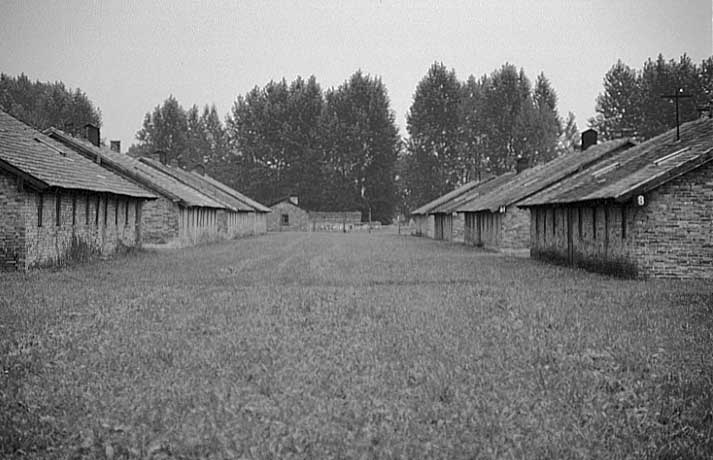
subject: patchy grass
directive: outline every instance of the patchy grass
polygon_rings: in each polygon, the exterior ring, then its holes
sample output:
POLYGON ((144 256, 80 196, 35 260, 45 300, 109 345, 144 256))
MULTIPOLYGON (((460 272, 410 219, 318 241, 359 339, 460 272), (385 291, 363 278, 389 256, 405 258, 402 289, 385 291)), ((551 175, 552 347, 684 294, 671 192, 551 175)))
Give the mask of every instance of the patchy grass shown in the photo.
POLYGON ((398 235, 356 234, 279 234, 168 252, 152 252, 55 271, 0 275, 0 458, 86 458, 709 458, 713 456, 713 288, 707 283, 620 280, 525 259, 498 255, 463 246, 398 235))

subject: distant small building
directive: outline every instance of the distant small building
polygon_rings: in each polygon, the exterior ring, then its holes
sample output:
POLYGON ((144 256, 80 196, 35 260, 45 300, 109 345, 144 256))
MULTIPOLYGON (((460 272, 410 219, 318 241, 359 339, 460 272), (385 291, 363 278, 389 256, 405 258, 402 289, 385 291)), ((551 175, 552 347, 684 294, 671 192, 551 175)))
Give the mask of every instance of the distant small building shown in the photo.
POLYGON ((610 274, 641 277, 660 277, 713 279, 713 120, 706 118, 680 125, 680 140, 676 140, 676 128, 620 153, 534 195, 518 204, 530 212, 531 257, 580 267, 610 274))
POLYGON ((267 215, 267 230, 271 232, 292 231, 310 231, 311 229, 309 214, 306 210, 302 209, 299 205, 298 197, 294 196, 288 196, 277 200, 270 204, 271 213, 267 215))
POLYGON ((516 207, 517 203, 545 188, 574 174, 578 171, 592 165, 631 147, 635 144, 628 139, 613 140, 596 145, 596 131, 588 130, 582 135, 584 151, 571 153, 554 159, 544 164, 528 168, 521 164, 514 175, 510 178, 458 206, 456 210, 465 215, 465 243, 492 249, 525 249, 529 247, 530 239, 530 216, 527 212, 516 207))
POLYGON ((104 170, 112 172, 138 185, 145 190, 152 192, 158 199, 146 205, 141 217, 145 243, 166 244, 183 246, 219 240, 223 238, 218 229, 218 210, 225 210, 226 206, 168 175, 130 156, 102 147, 98 145, 99 134, 98 128, 92 127, 87 139, 94 139, 95 143, 69 135, 55 128, 51 128, 46 131, 49 136, 86 158, 94 162, 104 170))
POLYGON ((107 255, 129 248, 140 247, 142 242, 141 216, 145 201, 156 199, 155 195, 108 171, 0 110, 0 270, 26 270, 34 267, 60 264, 66 261, 107 255))

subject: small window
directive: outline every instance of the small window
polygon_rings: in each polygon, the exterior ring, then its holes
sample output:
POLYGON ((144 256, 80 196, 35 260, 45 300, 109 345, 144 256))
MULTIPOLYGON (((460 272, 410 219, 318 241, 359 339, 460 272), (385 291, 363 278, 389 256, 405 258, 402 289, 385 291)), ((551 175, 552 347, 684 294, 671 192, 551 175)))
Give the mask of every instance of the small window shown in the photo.
POLYGON ((43 215, 44 197, 42 193, 39 193, 38 197, 37 210, 38 213, 37 218, 37 223, 38 227, 42 227, 43 225, 43 215))
POLYGON ((56 204, 56 226, 60 226, 61 224, 61 195, 57 192, 55 204, 56 204))
POLYGON ((282 214, 281 217, 281 225, 289 225, 289 214, 282 214))

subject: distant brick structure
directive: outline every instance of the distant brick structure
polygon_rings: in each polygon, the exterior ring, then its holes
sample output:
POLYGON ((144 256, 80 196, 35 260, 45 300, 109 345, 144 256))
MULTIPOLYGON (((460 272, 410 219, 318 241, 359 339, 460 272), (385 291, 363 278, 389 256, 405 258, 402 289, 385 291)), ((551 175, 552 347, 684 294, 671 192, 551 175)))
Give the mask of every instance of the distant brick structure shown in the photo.
POLYGON ((681 125, 681 141, 675 140, 675 129, 647 141, 595 167, 585 170, 556 187, 546 189, 521 204, 531 212, 531 257, 580 267, 609 274, 632 277, 700 278, 713 280, 713 120, 704 119, 681 125))
POLYGON ((109 255, 127 248, 140 247, 142 240, 141 217, 145 200, 156 197, 104 169, 0 111, 0 270, 25 270, 35 267, 61 264, 67 261, 109 255))
POLYGON ((344 232, 348 232, 361 225, 361 220, 362 216, 360 211, 308 211, 311 231, 344 232))
POLYGON ((311 225, 308 212, 298 206, 297 200, 293 197, 286 197, 270 204, 271 213, 267 215, 267 230, 271 232, 292 231, 311 231, 311 225))

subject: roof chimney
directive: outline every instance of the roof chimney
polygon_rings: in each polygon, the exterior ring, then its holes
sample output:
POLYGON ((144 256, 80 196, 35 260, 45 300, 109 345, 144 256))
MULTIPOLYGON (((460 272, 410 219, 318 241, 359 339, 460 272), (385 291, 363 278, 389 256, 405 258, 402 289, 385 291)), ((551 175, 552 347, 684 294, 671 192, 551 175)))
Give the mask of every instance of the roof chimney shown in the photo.
POLYGON ((110 150, 119 153, 121 153, 121 145, 120 140, 111 140, 110 143, 110 150))
POLYGON ((294 195, 293 195, 288 199, 296 206, 300 205, 299 204, 298 196, 294 195))
POLYGON ((100 143, 100 129, 96 126, 89 123, 85 125, 85 131, 87 140, 91 143, 97 147, 99 147, 100 143))
POLYGON ((584 151, 591 146, 596 145, 597 143, 598 134, 596 130, 590 128, 582 132, 581 150, 584 151))
POLYGON ((167 155, 165 151, 161 150, 156 150, 152 153, 145 156, 153 160, 158 161, 162 164, 165 165, 167 164, 167 155))
POLYGON ((528 168, 528 159, 524 157, 521 157, 516 160, 516 173, 520 173, 524 170, 528 168))

